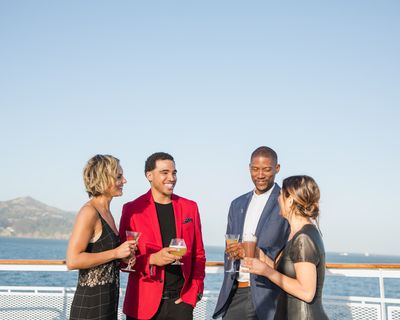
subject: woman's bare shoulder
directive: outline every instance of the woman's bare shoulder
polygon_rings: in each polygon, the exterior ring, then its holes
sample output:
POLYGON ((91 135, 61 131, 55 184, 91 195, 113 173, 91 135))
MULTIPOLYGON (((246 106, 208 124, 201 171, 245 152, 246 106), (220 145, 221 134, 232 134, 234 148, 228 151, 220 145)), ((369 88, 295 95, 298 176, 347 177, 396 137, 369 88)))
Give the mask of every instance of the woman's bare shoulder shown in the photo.
POLYGON ((97 220, 98 218, 98 214, 96 208, 88 202, 82 206, 77 215, 77 220, 83 220, 89 222, 93 222, 97 220))

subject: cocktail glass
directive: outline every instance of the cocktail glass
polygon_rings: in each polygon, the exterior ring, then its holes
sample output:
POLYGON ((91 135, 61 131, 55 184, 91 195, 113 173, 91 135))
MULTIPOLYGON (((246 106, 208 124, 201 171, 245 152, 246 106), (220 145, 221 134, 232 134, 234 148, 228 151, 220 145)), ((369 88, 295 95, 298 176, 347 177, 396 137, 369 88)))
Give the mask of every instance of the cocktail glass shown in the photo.
MULTIPOLYGON (((240 235, 238 234, 225 234, 225 236, 226 246, 227 246, 232 243, 238 243, 240 235)), ((230 258, 229 254, 226 253, 227 257, 227 264, 225 272, 235 272, 233 265, 233 259, 230 258)))
MULTIPOLYGON (((141 232, 126 230, 126 240, 130 241, 131 240, 135 240, 137 246, 137 243, 141 234, 141 232)), ((133 256, 130 260, 129 258, 128 264, 126 268, 121 269, 121 271, 130 272, 135 272, 135 270, 133 268, 134 264, 136 260, 133 256)))

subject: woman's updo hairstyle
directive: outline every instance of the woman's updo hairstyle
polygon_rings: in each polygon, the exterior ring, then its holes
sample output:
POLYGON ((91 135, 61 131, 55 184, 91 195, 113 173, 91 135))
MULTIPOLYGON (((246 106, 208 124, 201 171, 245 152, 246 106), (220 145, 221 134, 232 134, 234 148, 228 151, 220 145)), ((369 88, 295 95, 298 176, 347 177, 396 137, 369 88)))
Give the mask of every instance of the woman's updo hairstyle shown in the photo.
POLYGON ((318 226, 318 218, 320 213, 319 208, 320 192, 319 188, 317 184, 312 177, 304 175, 297 176, 292 176, 287 178, 283 180, 282 187, 282 191, 286 199, 290 195, 293 199, 293 203, 291 208, 291 212, 297 215, 300 215, 304 217, 309 218, 315 221, 318 226))
POLYGON ((98 196, 104 194, 111 184, 115 181, 118 174, 119 161, 120 160, 110 155, 103 155, 97 154, 89 160, 84 168, 83 175, 84 184, 87 192, 90 198, 98 196))

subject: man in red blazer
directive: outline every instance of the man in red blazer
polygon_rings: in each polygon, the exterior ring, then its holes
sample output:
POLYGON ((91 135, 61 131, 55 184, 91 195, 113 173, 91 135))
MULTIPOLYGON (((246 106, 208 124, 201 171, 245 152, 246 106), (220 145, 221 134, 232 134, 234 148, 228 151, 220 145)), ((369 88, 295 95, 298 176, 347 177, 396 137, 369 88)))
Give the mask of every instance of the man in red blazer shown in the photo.
POLYGON ((128 320, 137 319, 169 319, 184 320, 193 318, 193 309, 203 293, 205 272, 205 253, 202 240, 201 225, 197 204, 192 201, 173 194, 173 190, 177 180, 174 158, 167 153, 159 152, 150 156, 145 162, 145 174, 152 188, 145 194, 123 206, 119 232, 121 241, 125 241, 125 231, 129 230, 141 232, 136 253, 135 272, 130 273, 123 308, 128 320), (183 238, 187 247, 187 251, 182 258, 171 254, 178 249, 168 248, 171 238, 183 238), (171 264, 178 260, 184 264, 180 265, 171 264))

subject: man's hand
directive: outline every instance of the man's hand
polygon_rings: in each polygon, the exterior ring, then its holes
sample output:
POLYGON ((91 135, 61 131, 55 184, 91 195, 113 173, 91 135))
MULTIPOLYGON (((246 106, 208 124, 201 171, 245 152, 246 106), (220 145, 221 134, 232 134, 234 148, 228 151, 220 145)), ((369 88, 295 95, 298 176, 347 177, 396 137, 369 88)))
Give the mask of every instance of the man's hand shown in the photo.
POLYGON ((243 259, 245 255, 244 253, 244 249, 241 243, 231 243, 227 245, 226 249, 226 253, 229 255, 230 259, 234 260, 243 259))
POLYGON ((150 264, 153 265, 160 266, 164 266, 182 258, 181 256, 176 256, 171 253, 172 252, 177 251, 180 249, 166 247, 155 253, 150 256, 150 264))

